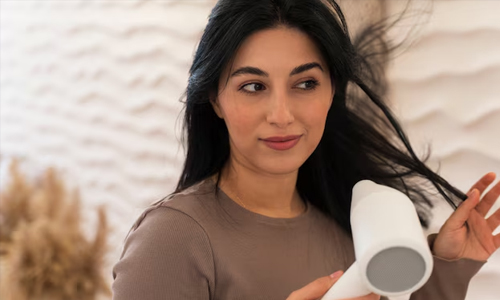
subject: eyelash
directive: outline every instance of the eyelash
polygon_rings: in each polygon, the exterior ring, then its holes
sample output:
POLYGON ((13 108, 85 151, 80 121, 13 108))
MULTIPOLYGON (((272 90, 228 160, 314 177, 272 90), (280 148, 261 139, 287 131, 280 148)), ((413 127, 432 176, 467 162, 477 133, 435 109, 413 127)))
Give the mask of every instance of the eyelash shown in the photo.
MULTIPOLYGON (((313 84, 312 87, 303 89, 301 90, 309 91, 307 90, 312 90, 316 89, 317 86, 319 86, 319 82, 316 80, 307 80, 300 83, 301 84, 308 82, 310 82, 313 84)), ((259 91, 253 92, 251 92, 244 89, 245 86, 253 84, 257 84, 262 86, 264 85, 259 83, 253 82, 249 83, 248 83, 240 87, 239 90, 247 94, 255 94, 259 91)))

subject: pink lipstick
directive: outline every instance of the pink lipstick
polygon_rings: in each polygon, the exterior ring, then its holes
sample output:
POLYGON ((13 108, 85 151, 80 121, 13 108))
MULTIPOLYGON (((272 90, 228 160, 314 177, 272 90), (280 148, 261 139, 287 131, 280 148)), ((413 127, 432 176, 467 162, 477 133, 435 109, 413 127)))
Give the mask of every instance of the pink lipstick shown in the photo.
POLYGON ((300 139, 302 135, 292 135, 288 136, 279 136, 271 137, 263 139, 262 140, 266 145, 267 146, 275 150, 277 150, 281 151, 290 149, 296 145, 300 139))

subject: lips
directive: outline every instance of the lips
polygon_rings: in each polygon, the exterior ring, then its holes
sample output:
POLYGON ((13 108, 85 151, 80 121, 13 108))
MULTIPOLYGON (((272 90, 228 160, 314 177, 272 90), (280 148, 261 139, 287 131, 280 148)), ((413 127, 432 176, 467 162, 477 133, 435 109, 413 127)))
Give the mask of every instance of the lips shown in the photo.
POLYGON ((296 145, 299 141, 302 135, 292 135, 288 136, 280 136, 270 137, 262 140, 266 146, 267 146, 272 149, 281 151, 290 149, 296 145))
POLYGON ((263 139, 264 141, 275 142, 284 142, 296 139, 302 136, 300 135, 289 135, 291 136, 287 136, 279 137, 280 136, 265 138, 267 139, 263 139))

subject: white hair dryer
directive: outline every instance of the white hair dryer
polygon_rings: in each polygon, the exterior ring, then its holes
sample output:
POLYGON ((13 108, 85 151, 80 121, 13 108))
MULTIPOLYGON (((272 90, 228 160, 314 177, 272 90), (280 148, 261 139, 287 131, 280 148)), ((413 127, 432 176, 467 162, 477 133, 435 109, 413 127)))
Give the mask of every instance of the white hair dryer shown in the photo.
POLYGON ((413 203, 404 193, 390 187, 377 184, 369 180, 362 180, 353 187, 351 210, 351 224, 356 261, 351 266, 343 275, 321 299, 326 300, 333 300, 346 299, 363 296, 372 293, 388 297, 409 294, 417 290, 426 283, 432 273, 433 265, 433 258, 413 203))

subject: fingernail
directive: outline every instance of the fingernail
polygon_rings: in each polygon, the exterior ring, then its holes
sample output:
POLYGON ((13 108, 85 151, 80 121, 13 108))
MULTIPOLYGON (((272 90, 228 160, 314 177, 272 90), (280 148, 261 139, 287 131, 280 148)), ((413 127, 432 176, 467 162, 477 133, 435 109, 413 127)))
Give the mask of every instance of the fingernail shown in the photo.
POLYGON ((336 279, 340 277, 342 275, 342 271, 340 270, 336 272, 331 274, 330 276, 332 279, 336 279))
POLYGON ((477 189, 473 189, 473 190, 469 192, 468 197, 472 197, 476 195, 476 193, 478 193, 477 189))

